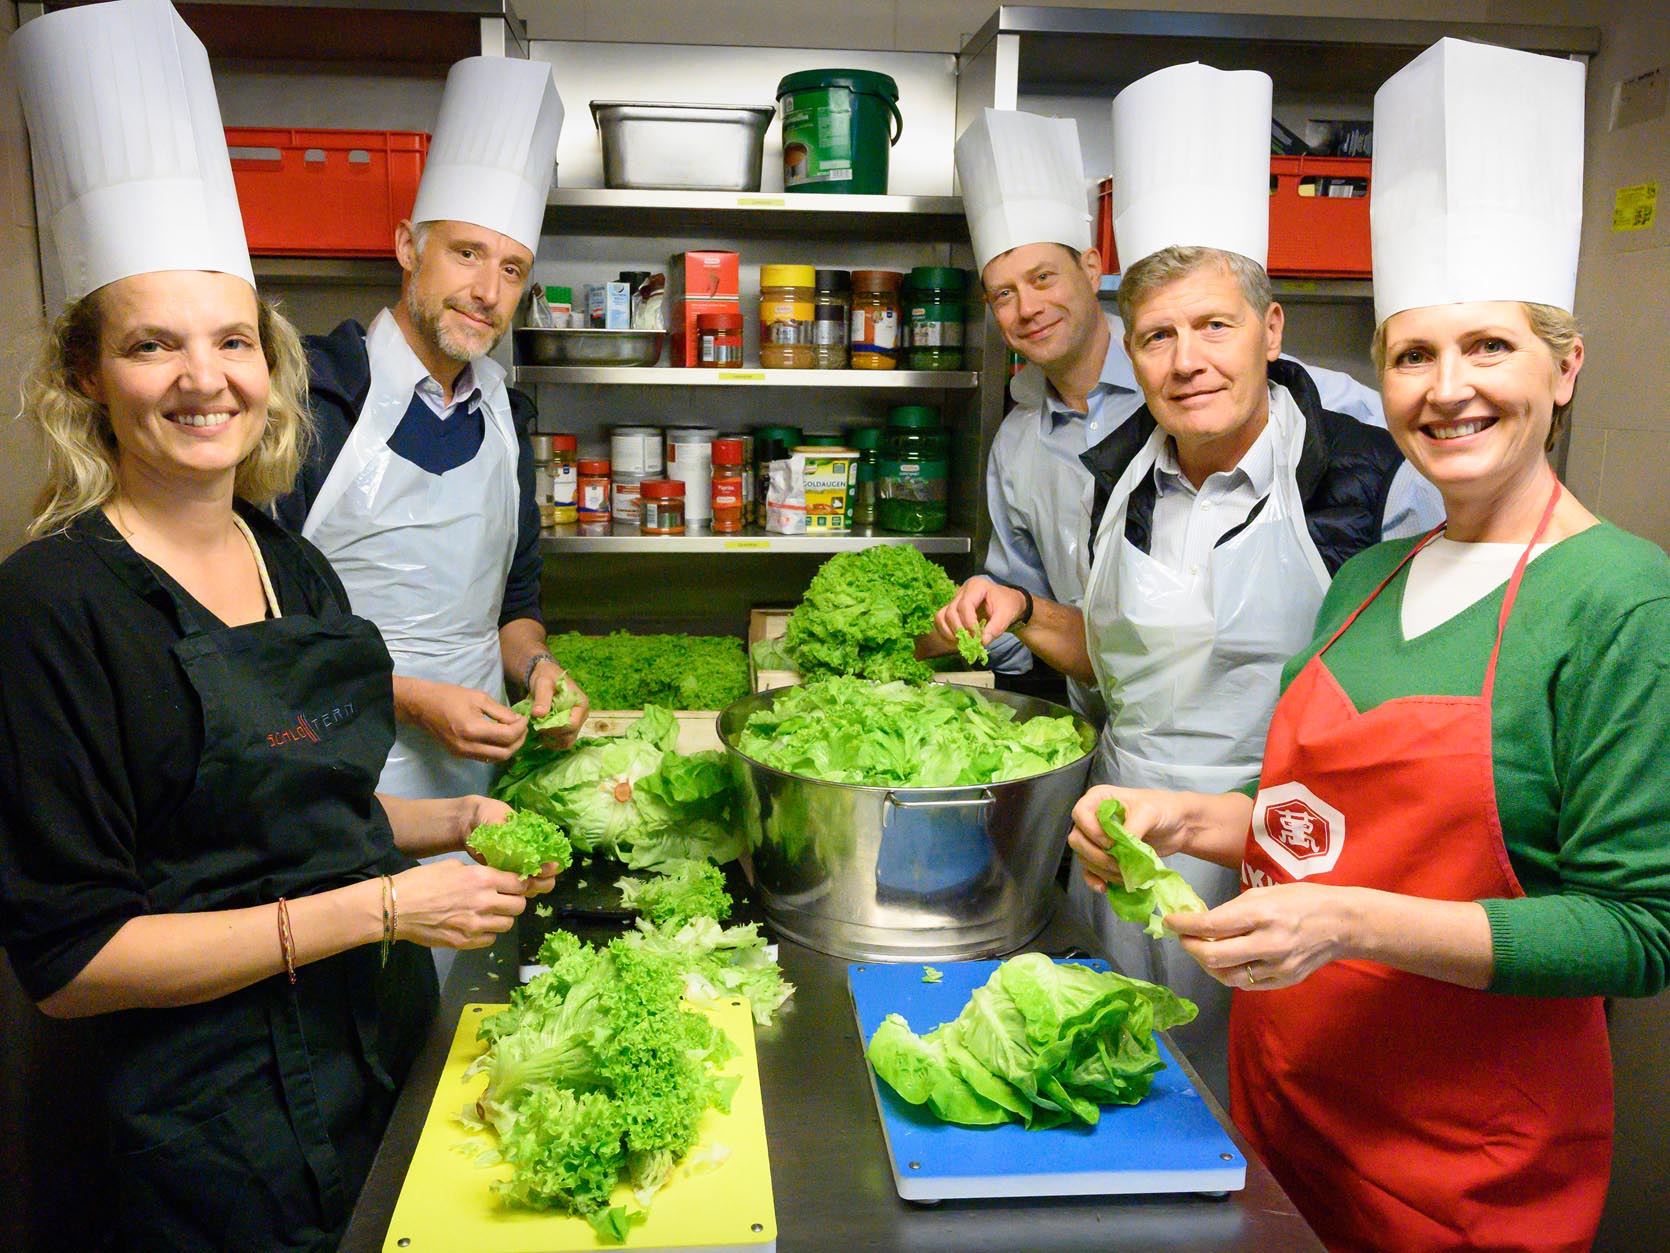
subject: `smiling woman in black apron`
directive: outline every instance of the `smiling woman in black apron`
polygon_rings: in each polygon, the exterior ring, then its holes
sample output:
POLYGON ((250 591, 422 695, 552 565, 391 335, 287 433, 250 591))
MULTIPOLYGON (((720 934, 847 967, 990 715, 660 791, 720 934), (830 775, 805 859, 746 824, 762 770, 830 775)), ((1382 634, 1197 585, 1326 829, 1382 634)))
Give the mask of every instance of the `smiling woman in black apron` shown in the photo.
POLYGON ((458 849, 471 827, 509 812, 486 798, 381 802, 373 790, 393 738, 392 662, 374 626, 351 613, 339 582, 316 550, 268 522, 257 508, 289 484, 305 439, 304 366, 295 332, 255 294, 203 50, 165 3, 127 0, 39 18, 13 39, 38 171, 70 299, 28 390, 27 411, 46 437, 48 476, 31 542, 0 566, 0 937, 23 985, 49 1015, 94 1018, 119 1169, 110 1209, 123 1247, 160 1250, 334 1248, 437 998, 432 963, 417 945, 486 946, 550 883, 452 861, 417 867, 413 855, 458 849), (105 150, 101 128, 116 100, 134 126, 105 150), (136 158, 131 135, 162 137, 136 158))

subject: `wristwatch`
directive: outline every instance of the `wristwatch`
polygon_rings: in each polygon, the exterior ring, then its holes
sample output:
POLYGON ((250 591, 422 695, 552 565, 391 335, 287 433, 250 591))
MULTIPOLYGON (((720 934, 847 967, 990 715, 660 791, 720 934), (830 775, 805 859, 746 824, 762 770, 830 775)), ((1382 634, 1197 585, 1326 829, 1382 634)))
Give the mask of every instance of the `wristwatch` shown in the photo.
MULTIPOLYGON (((533 655, 528 661, 524 670, 523 683, 524 692, 531 691, 531 683, 534 672, 539 664, 548 662, 555 666, 558 664, 553 656, 546 650, 533 655)), ((1027 610, 1030 614, 1030 603, 1027 610)), ((559 666, 559 678, 561 673, 559 666)))
POLYGON ((1024 607, 1021 613, 1010 625, 1010 629, 1027 626, 1030 622, 1034 611, 1034 599, 1030 591, 1024 588, 1017 587, 1013 589, 1020 592, 1024 598, 1024 607))

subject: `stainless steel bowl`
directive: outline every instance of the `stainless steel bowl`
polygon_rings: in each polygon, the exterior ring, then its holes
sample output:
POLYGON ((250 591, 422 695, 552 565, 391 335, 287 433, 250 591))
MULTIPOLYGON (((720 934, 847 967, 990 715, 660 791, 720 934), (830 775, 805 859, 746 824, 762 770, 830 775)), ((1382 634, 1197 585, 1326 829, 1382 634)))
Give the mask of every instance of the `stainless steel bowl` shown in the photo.
POLYGON ((689 104, 660 102, 593 100, 590 107, 601 138, 605 187, 612 189, 670 189, 736 191, 760 191, 764 135, 776 111, 774 106, 689 104))
POLYGON ((658 363, 666 336, 663 330, 610 330, 586 328, 528 328, 517 328, 514 333, 514 350, 517 364, 527 366, 652 366, 658 363))
POLYGON ((752 713, 772 706, 782 689, 745 696, 722 712, 718 724, 741 794, 746 845, 744 866, 770 920, 785 936, 812 948, 848 959, 891 961, 976 959, 1010 953, 1032 939, 1049 922, 1055 872, 1066 844, 1072 806, 1083 792, 1096 736, 1093 726, 1066 708, 1015 693, 982 690, 980 696, 1013 706, 1021 721, 1040 716, 1071 717, 1086 753, 1078 761, 1044 774, 985 786, 906 789, 839 784, 787 773, 762 764, 736 748, 737 738, 752 713))

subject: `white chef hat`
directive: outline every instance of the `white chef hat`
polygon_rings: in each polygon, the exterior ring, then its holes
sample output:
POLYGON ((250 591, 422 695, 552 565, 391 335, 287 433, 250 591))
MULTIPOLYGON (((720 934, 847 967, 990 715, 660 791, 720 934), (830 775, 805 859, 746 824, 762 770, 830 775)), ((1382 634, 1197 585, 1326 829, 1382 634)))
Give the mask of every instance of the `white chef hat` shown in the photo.
POLYGON ((72 301, 123 277, 165 270, 212 270, 237 275, 255 286, 218 103, 205 49, 166 0, 117 0, 52 12, 22 25, 10 42, 49 236, 56 250, 68 299, 72 301))
POLYGON ((463 221, 498 232, 537 252, 564 113, 548 62, 481 56, 458 61, 449 71, 438 118, 411 217, 414 223, 438 220, 463 221))
POLYGON ((1113 143, 1112 205, 1114 242, 1124 269, 1169 246, 1209 247, 1237 253, 1265 265, 1268 251, 1272 83, 1268 75, 1255 71, 1224 71, 1191 62, 1156 71, 1129 85, 1112 103, 1113 143))
POLYGON ((986 107, 966 129, 955 145, 955 161, 978 269, 983 270, 992 259, 1016 247, 1037 243, 1060 243, 1081 252, 1091 248, 1092 235, 1086 182, 1075 120, 986 107))
POLYGON ((1580 62, 1444 38, 1388 80, 1375 95, 1371 209, 1374 298, 1377 323, 1404 309, 1471 301, 1520 300, 1573 309, 1581 228, 1585 67, 1580 62))

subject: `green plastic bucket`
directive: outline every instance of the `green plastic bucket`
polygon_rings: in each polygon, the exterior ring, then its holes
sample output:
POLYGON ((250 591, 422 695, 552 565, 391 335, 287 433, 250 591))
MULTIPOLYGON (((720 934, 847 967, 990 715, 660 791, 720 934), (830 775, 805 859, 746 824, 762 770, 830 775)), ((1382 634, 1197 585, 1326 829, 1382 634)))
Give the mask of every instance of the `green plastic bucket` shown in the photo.
POLYGON ((782 79, 776 91, 781 111, 785 187, 786 191, 831 194, 887 194, 890 149, 902 135, 903 121, 897 105, 898 88, 891 76, 870 70, 822 69, 798 72, 782 79))

